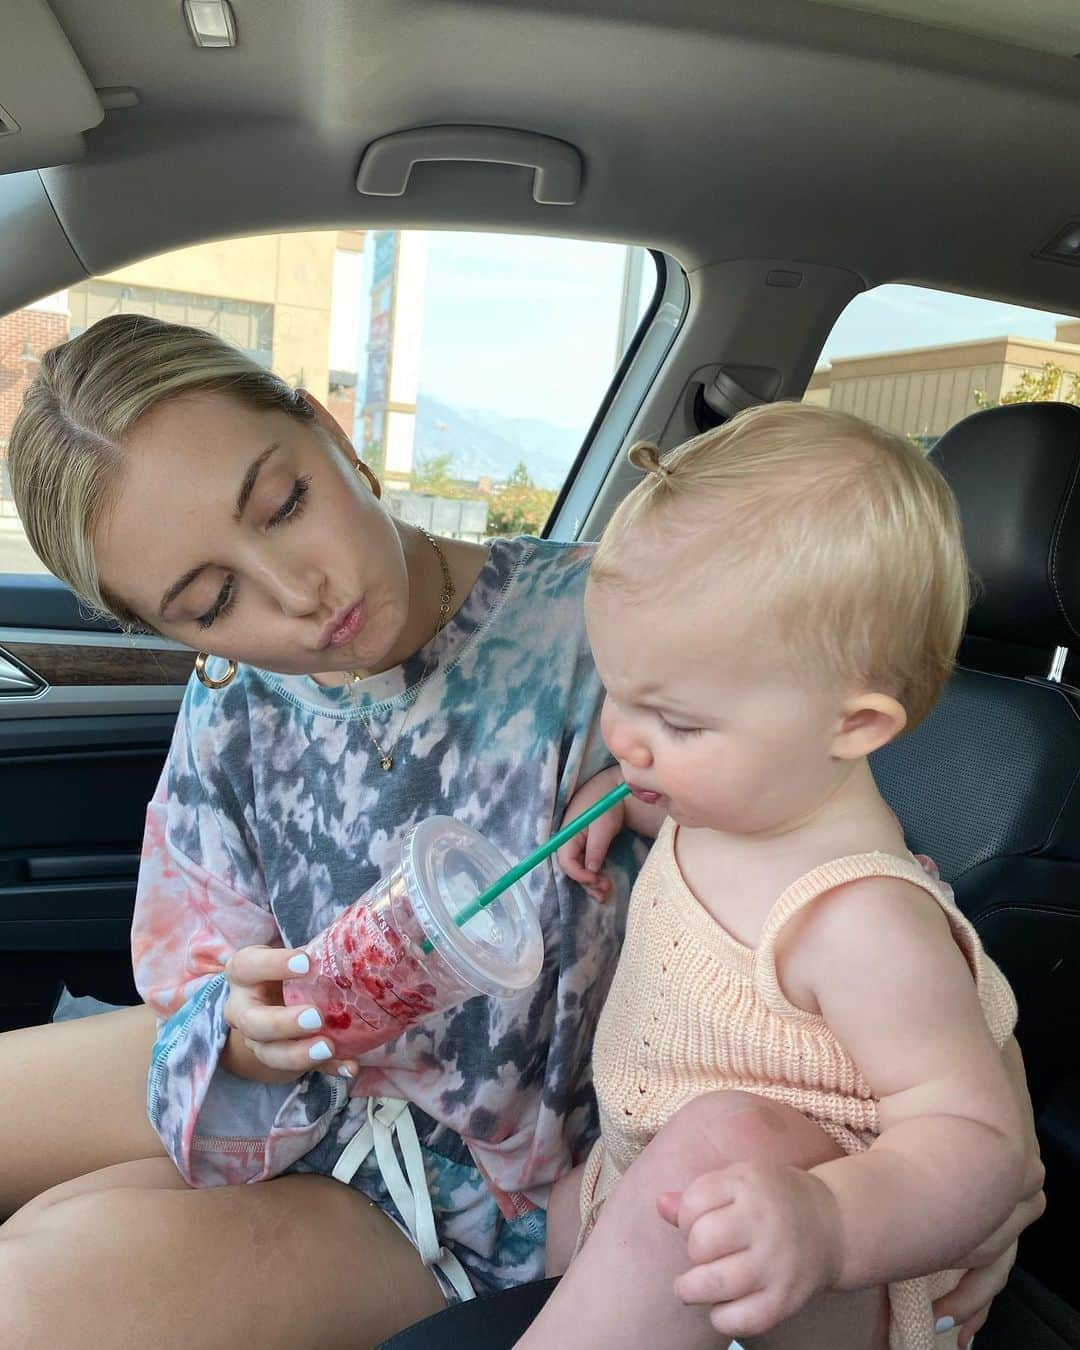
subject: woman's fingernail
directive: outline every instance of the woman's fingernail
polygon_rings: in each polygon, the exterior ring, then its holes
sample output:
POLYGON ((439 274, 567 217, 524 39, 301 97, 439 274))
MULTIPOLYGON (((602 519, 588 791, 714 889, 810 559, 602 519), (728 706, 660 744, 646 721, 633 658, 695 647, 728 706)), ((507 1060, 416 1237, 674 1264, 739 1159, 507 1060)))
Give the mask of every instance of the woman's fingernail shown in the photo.
POLYGON ((950 1316, 942 1316, 937 1319, 935 1323, 935 1333, 942 1334, 951 1330, 957 1325, 954 1317, 950 1316))
POLYGON ((297 1019, 298 1024, 301 1029, 309 1031, 316 1030, 320 1028, 322 1024, 322 1019, 318 1011, 314 1008, 306 1008, 299 1015, 297 1019))
POLYGON ((332 1058, 333 1052, 329 1044, 325 1041, 320 1040, 313 1045, 309 1051, 309 1057, 312 1061, 321 1062, 332 1058))
POLYGON ((339 1076, 351 1080, 354 1076, 351 1070, 344 1064, 340 1064, 337 1071, 339 1076))
POLYGON ((310 967, 309 957, 303 953, 299 953, 288 960, 287 965, 289 971, 299 975, 308 974, 310 967))

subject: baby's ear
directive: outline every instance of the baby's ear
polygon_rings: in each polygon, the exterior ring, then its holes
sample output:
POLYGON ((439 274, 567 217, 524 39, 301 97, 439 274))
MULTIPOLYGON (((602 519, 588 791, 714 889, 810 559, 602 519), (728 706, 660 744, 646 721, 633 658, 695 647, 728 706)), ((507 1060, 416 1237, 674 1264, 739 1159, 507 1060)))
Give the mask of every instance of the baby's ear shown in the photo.
POLYGON ((903 707, 893 696, 871 692, 866 692, 850 696, 843 706, 840 723, 832 743, 831 752, 834 757, 843 760, 853 760, 867 756, 896 738, 906 728, 907 716, 903 707))

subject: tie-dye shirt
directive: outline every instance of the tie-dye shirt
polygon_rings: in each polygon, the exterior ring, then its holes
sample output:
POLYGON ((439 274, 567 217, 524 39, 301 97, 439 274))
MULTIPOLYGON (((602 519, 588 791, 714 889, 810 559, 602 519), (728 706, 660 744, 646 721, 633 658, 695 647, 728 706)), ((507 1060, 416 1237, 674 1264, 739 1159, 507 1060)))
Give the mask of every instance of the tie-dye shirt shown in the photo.
MULTIPOLYGON (((519 1215, 586 1151, 597 1130, 588 1064, 594 1027, 614 968, 624 904, 596 905, 548 861, 525 879, 545 932, 545 962, 539 983, 511 1000, 474 999, 366 1055, 354 1083, 311 1071, 294 1083, 266 1085, 233 1076, 217 1063, 226 1038, 224 962, 244 944, 302 945, 396 864, 399 841, 410 825, 432 814, 450 814, 477 828, 510 858, 521 857, 549 836, 577 786, 610 761, 598 732, 602 690, 589 653, 581 610, 591 548, 523 538, 496 541, 463 607, 435 640, 400 667, 347 688, 323 689, 308 677, 283 677, 245 666, 227 689, 212 692, 191 680, 168 759, 149 811, 133 932, 137 987, 163 1021, 152 1061, 148 1093, 150 1116, 185 1180, 197 1187, 256 1180, 292 1169, 329 1171, 341 1147, 365 1119, 366 1096, 395 1096, 411 1102, 424 1149, 481 1171, 507 1218, 519 1215), (415 701, 385 773, 365 723, 383 744, 393 743, 413 697, 415 701)), ((625 901, 644 846, 625 839, 609 860, 617 895, 625 901)))

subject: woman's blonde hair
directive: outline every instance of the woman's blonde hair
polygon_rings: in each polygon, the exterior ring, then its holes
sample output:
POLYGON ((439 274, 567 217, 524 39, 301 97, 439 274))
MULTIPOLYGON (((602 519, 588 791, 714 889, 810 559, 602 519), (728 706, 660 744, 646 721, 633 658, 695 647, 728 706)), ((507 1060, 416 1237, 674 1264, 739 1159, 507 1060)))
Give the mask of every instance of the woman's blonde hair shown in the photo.
POLYGON ((719 585, 737 585, 760 601, 764 618, 772 617, 788 650, 826 676, 897 697, 912 728, 930 711, 952 669, 970 602, 969 576, 955 501, 942 475, 913 444, 847 413, 800 403, 756 406, 662 457, 652 444, 633 446, 629 459, 648 475, 619 506, 604 534, 591 569, 591 585, 616 584, 642 590, 652 580, 634 557, 643 535, 669 551, 672 564, 680 567, 680 542, 692 542, 686 586, 699 590, 704 572, 718 573, 719 585))
POLYGON ((12 428, 7 458, 14 499, 29 542, 45 566, 95 611, 112 614, 128 626, 142 623, 118 598, 105 592, 99 580, 93 546, 94 534, 120 473, 125 439, 146 412, 173 398, 203 392, 224 392, 257 410, 278 410, 306 421, 314 420, 312 407, 283 380, 258 365, 237 348, 202 330, 132 314, 111 315, 45 354, 12 428))

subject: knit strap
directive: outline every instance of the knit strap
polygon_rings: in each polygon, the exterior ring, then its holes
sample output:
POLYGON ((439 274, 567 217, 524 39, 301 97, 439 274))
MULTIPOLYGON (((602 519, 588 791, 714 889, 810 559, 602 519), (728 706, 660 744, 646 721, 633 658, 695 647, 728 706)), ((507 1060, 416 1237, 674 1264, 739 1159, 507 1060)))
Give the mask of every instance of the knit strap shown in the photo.
POLYGON ((935 880, 915 861, 884 852, 874 852, 842 857, 820 866, 801 876, 786 889, 772 907, 763 926, 755 955, 754 984, 770 1009, 790 1020, 821 1021, 820 1016, 792 1004, 783 993, 777 978, 775 948, 780 933, 792 917, 822 895, 840 886, 859 880, 880 877, 907 881, 923 890, 941 905, 975 974, 975 955, 967 926, 962 920, 958 927, 953 917, 961 918, 947 899, 948 889, 935 880))

